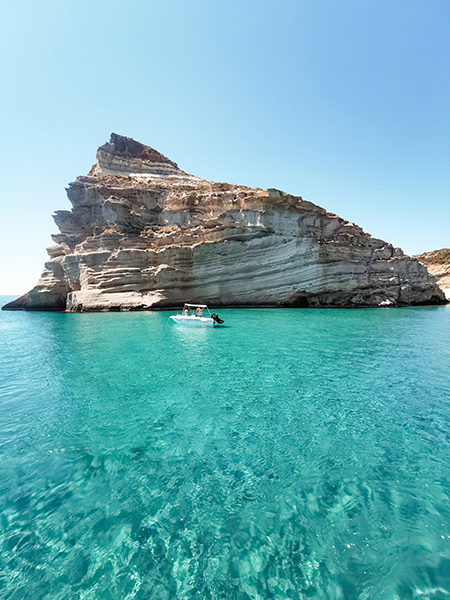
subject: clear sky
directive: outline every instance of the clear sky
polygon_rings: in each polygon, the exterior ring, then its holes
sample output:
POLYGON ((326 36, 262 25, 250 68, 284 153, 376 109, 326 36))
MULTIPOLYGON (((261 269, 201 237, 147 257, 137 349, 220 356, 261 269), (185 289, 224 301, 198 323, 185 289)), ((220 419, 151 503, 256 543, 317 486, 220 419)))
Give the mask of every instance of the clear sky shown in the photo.
POLYGON ((0 293, 21 294, 35 285, 47 256, 45 251, 57 229, 50 215, 57 209, 71 209, 63 188, 79 175, 85 175, 95 160, 96 149, 115 132, 152 146, 176 162, 184 170, 207 179, 282 189, 315 203, 412 254, 450 246, 450 0, 169 0, 25 0, 0 3, 0 293))

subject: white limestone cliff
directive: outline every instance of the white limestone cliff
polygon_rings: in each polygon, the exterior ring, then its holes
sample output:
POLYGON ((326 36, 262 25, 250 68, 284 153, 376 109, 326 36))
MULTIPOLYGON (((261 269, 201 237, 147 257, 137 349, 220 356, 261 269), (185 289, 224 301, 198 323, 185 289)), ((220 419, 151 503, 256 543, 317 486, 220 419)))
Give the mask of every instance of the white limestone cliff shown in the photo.
POLYGON ((445 296, 422 264, 385 241, 373 238, 359 227, 303 199, 274 189, 262 190, 232 184, 209 182, 181 171, 176 164, 151 148, 128 138, 112 134, 110 142, 98 149, 97 162, 86 177, 78 177, 66 190, 73 210, 56 212, 54 219, 61 233, 53 236, 56 245, 48 248, 49 260, 37 285, 28 293, 3 308, 7 309, 80 311, 157 309, 179 307, 185 302, 205 302, 212 306, 349 307, 398 306, 445 303, 445 296))

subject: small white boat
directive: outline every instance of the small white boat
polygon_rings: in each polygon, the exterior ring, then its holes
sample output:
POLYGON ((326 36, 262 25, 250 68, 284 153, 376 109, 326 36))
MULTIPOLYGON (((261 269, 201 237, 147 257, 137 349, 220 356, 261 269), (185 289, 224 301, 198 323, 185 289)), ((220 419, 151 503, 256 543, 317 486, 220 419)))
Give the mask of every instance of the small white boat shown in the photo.
POLYGON ((220 324, 224 321, 215 313, 211 314, 207 305, 197 304, 188 304, 186 303, 183 308, 182 315, 174 315, 169 318, 179 325, 212 327, 216 324, 220 324), (204 316, 206 312, 209 316, 204 316))

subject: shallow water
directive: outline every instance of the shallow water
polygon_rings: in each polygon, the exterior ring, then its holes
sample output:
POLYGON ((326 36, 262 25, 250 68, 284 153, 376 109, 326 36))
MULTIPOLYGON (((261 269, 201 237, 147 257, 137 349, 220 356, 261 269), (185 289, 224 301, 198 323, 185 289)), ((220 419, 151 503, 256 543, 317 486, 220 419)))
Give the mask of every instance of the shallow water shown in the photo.
POLYGON ((444 599, 450 592, 450 310, 449 306, 382 310, 220 310, 226 328, 186 330, 170 323, 168 312, 79 314, 0 312, 0 452, 0 597, 7 599, 237 599, 444 599))

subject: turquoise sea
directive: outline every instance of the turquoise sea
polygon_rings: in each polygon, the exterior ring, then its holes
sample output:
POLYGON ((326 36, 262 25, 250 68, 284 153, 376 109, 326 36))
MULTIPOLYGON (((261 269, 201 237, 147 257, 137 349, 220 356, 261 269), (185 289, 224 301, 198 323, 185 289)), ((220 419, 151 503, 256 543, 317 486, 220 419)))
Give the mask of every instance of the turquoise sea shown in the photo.
POLYGON ((450 598, 450 307, 362 310, 219 310, 226 326, 213 329, 181 329, 169 321, 170 312, 76 314, 0 312, 0 597, 5 600, 257 599, 392 600, 450 598))

